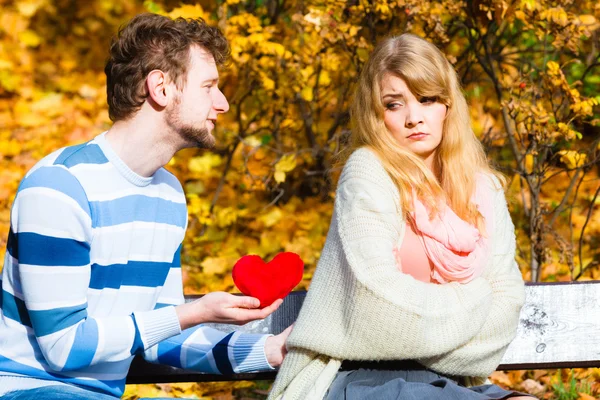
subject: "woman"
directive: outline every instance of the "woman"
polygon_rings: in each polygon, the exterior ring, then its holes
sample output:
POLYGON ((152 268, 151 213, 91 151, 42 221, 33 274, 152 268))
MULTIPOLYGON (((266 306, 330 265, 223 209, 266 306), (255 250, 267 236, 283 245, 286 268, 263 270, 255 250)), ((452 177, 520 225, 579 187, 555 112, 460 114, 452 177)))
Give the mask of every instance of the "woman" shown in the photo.
POLYGON ((522 277, 514 259, 515 236, 501 184, 502 178, 489 166, 482 147, 470 127, 467 105, 454 69, 435 46, 413 35, 405 34, 384 41, 376 48, 361 74, 352 110, 353 126, 349 156, 339 181, 330 231, 308 294, 287 345, 289 351, 270 394, 270 399, 411 399, 415 398, 502 399, 521 395, 492 385, 465 387, 483 382, 498 365, 507 347, 515 336, 520 310, 525 300, 522 277))

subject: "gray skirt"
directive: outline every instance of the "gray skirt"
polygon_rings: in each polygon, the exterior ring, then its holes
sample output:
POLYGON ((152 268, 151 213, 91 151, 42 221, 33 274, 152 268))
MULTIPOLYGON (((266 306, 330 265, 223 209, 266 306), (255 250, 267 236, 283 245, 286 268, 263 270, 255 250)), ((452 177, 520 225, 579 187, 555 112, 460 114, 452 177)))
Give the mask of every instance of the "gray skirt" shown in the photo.
POLYGON ((496 385, 484 385, 467 388, 459 385, 456 381, 429 370, 377 370, 360 368, 356 370, 342 371, 338 373, 325 397, 326 400, 450 400, 469 400, 506 399, 516 396, 532 396, 522 393, 505 390, 496 385))

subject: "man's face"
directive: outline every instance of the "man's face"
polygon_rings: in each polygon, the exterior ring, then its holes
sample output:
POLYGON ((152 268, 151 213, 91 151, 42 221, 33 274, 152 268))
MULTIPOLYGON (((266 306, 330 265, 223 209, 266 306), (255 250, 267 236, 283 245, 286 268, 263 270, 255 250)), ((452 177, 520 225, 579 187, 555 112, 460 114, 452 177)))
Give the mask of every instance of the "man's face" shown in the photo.
POLYGON ((199 47, 193 46, 190 50, 190 63, 186 80, 185 86, 181 92, 177 91, 174 99, 167 107, 165 116, 167 125, 177 132, 187 145, 191 147, 212 148, 215 144, 215 139, 212 134, 218 114, 228 111, 229 105, 225 97, 218 87, 218 72, 213 56, 199 47))

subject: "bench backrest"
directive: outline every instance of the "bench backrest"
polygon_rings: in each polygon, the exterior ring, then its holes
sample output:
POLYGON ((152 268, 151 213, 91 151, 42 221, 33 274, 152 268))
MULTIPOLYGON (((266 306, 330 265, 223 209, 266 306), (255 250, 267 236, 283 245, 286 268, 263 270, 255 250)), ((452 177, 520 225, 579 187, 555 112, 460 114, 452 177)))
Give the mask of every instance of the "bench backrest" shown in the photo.
MULTIPOLYGON (((584 282, 528 284, 526 288, 526 303, 521 312, 517 336, 508 349, 498 370, 600 367, 600 281, 584 282)), ((170 367, 150 364, 136 357, 128 375, 128 383, 152 383, 274 379, 275 373, 259 373, 225 376, 192 372, 170 367)), ((264 320, 254 321, 243 326, 210 324, 215 328, 230 332, 237 329, 245 332, 278 334, 295 321, 305 296, 306 292, 292 292, 276 312, 264 320)), ((191 301, 199 296, 187 296, 186 301, 191 301)))

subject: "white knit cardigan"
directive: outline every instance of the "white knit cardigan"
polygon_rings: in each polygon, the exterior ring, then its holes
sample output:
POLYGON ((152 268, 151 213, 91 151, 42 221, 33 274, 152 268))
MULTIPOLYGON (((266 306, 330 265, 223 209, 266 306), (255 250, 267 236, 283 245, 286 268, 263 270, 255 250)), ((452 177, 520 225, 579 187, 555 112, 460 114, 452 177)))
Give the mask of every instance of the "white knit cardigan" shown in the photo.
POLYGON ((492 257, 482 276, 466 284, 450 283, 441 285, 421 282, 397 269, 392 249, 401 244, 405 230, 398 190, 375 154, 364 148, 354 152, 346 164, 339 182, 330 230, 306 299, 287 343, 288 351, 268 399, 322 399, 338 371, 342 360, 390 360, 413 359, 441 374, 479 378, 485 378, 496 369, 507 347, 515 336, 520 310, 524 302, 524 286, 522 277, 514 258, 515 242, 514 228, 507 207, 503 191, 490 178, 490 189, 493 193, 494 220, 491 228, 487 225, 492 242, 492 257))

